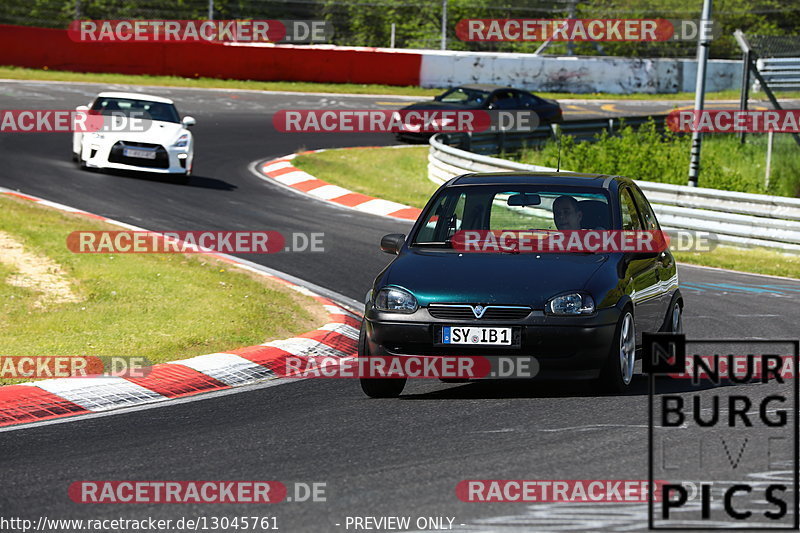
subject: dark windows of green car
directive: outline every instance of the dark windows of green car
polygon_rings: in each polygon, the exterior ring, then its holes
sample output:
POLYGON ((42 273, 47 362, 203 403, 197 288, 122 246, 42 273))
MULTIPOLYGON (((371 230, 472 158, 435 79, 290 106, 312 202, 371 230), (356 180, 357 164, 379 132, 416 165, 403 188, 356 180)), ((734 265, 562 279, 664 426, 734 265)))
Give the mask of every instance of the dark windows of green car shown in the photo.
POLYGON ((620 191, 620 204, 623 230, 642 230, 642 224, 639 218, 638 212, 630 190, 626 188, 620 191))
POLYGON ((410 244, 447 247, 450 240, 457 230, 557 230, 554 220, 553 206, 559 198, 567 197, 575 200, 581 214, 581 229, 612 229, 611 212, 607 195, 594 189, 581 189, 577 187, 555 187, 520 185, 478 185, 445 188, 433 201, 424 221, 410 244))
POLYGON ((644 229, 648 231, 658 231, 660 228, 655 215, 649 203, 639 189, 631 187, 630 191, 640 209, 640 213, 644 222, 644 229))

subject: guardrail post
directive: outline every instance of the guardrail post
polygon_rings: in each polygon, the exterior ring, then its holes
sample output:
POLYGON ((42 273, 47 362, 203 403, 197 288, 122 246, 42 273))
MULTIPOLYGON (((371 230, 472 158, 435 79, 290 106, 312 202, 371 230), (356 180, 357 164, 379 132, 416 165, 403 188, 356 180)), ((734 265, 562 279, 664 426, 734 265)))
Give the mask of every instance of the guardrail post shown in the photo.
MULTIPOLYGON (((750 78, 750 66, 752 59, 751 51, 749 49, 743 52, 742 87, 740 97, 740 110, 746 111, 748 107, 750 78)), ((743 130, 738 134, 741 145, 745 143, 746 132, 743 130)))

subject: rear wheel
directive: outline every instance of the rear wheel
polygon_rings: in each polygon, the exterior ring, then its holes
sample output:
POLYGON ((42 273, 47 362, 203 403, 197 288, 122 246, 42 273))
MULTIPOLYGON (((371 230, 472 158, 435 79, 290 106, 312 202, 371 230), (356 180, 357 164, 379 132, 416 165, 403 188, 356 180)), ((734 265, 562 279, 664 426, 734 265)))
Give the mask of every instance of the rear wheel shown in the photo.
MULTIPOLYGON (((367 378, 361 377, 360 382, 362 390, 366 395, 372 398, 397 398, 402 392, 407 380, 406 378, 367 378)), ((358 344, 358 357, 364 357, 369 356, 368 345, 366 341, 366 331, 365 324, 362 323, 358 344)))
POLYGON ((635 347, 636 339, 633 315, 629 308, 625 310, 617 325, 614 338, 607 361, 599 379, 599 386, 607 392, 618 393, 624 392, 632 382, 635 360, 635 347))
POLYGON ((679 301, 674 302, 671 310, 671 314, 669 318, 669 332, 678 334, 683 333, 682 316, 682 308, 679 301))

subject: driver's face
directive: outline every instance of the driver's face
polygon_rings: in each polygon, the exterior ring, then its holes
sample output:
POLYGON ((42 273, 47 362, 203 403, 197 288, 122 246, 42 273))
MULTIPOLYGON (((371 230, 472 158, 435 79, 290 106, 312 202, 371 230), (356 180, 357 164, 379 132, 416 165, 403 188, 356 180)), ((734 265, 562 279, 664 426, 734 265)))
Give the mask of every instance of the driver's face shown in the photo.
POLYGON ((572 203, 568 201, 556 201, 553 206, 553 214, 556 227, 560 230, 579 230, 582 213, 574 208, 572 203))

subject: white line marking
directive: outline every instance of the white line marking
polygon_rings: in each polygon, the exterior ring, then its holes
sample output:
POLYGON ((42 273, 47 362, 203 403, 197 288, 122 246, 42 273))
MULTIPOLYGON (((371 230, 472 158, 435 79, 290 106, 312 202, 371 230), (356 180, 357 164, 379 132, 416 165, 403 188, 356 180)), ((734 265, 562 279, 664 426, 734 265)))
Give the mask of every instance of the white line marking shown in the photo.
POLYGON ((175 364, 181 364, 224 383, 230 386, 234 386, 257 381, 262 379, 274 377, 274 373, 269 369, 237 355, 228 353, 214 353, 197 356, 189 359, 171 362, 175 364))
POLYGON ((329 200, 343 196, 351 193, 352 191, 336 185, 324 185, 308 192, 308 194, 325 200, 329 200))
POLYGON ((315 177, 302 171, 297 171, 291 172, 276 177, 270 178, 286 185, 295 185, 295 184, 311 180, 316 179, 315 177))
POLYGON ((357 210, 380 215, 387 215, 393 212, 408 208, 409 206, 381 199, 374 199, 355 206, 357 210))
POLYGON ((4 427, 0 427, 0 433, 31 429, 43 426, 79 422, 102 417, 120 415, 150 409, 173 406, 186 403, 213 399, 224 396, 257 390, 270 387, 294 383, 306 380, 297 378, 281 378, 234 388, 208 392, 201 394, 178 398, 165 398, 165 401, 138 405, 109 411, 97 412, 86 414, 78 414, 74 416, 21 424, 4 427))
POLYGON ((34 383, 34 385, 50 393, 65 399, 91 411, 100 411, 118 408, 120 406, 133 405, 168 399, 165 396, 117 376, 105 376, 101 377, 81 378, 62 378, 45 380, 34 383))

